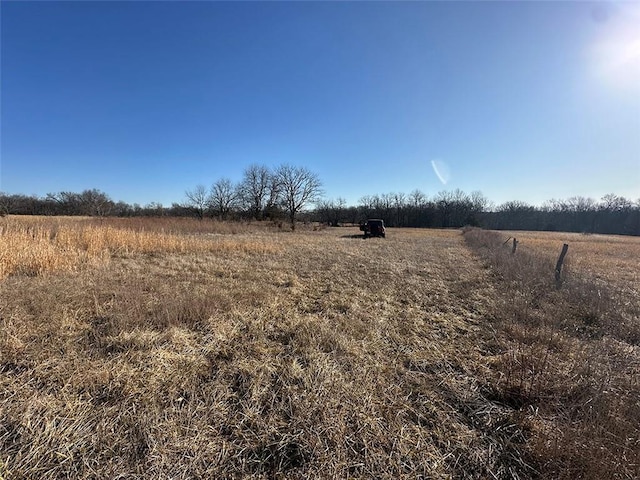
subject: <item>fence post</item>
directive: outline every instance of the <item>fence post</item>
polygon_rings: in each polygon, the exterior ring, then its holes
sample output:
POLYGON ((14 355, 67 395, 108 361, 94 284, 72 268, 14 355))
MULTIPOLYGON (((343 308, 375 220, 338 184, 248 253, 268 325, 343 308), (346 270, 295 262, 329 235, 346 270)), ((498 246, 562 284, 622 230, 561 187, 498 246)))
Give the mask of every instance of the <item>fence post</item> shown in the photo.
POLYGON ((555 278, 557 286, 560 287, 561 283, 562 283, 561 278, 561 273, 563 262, 568 250, 569 245, 567 244, 563 244, 562 250, 558 259, 555 270, 555 278))
MULTIPOLYGON (((514 254, 516 250, 518 243, 519 243, 515 237, 513 237, 512 248, 512 249, 511 253, 514 254)), ((510 237, 502 244, 505 245, 511 240, 512 240, 512 237, 510 237)))

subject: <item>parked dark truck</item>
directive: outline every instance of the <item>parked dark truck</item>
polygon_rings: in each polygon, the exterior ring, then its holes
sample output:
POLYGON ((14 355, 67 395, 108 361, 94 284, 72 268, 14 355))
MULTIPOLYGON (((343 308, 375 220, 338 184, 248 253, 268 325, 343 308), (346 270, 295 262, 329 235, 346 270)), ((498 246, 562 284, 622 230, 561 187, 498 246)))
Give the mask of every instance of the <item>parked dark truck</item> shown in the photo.
POLYGON ((360 230, 364 232, 364 238, 373 237, 382 237, 384 238, 386 234, 386 230, 384 225, 384 221, 380 219, 368 219, 364 224, 360 225, 360 230))

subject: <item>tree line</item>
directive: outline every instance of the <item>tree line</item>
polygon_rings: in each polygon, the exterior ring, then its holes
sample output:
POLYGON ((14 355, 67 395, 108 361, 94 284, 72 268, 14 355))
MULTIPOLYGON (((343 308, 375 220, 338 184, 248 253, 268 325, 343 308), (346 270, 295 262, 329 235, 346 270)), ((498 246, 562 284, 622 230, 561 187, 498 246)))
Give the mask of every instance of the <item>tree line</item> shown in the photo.
POLYGON ((226 221, 230 218, 277 219, 285 216, 294 230, 296 221, 302 211, 321 200, 323 192, 322 185, 318 175, 303 167, 297 167, 285 164, 273 170, 261 165, 251 165, 244 172, 242 180, 237 185, 227 178, 219 179, 208 188, 202 184, 185 192, 186 198, 183 208, 192 211, 200 220, 209 215, 226 221))
POLYGON ((154 202, 143 207, 138 204, 131 205, 121 201, 116 203, 105 193, 96 189, 85 190, 81 193, 67 192, 50 193, 43 197, 18 194, 11 195, 0 193, 0 215, 81 215, 102 217, 107 216, 193 216, 202 220, 208 217, 222 220, 253 219, 259 220, 270 219, 280 221, 287 218, 293 230, 300 214, 321 200, 323 194, 322 183, 317 174, 304 167, 298 167, 285 164, 272 170, 263 165, 252 165, 245 169, 242 180, 238 183, 233 183, 229 178, 221 178, 208 187, 201 184, 185 192, 185 200, 180 203, 173 203, 170 208, 154 202))
POLYGON ((591 198, 573 197, 566 200, 549 200, 539 207, 518 201, 511 201, 495 206, 479 190, 468 194, 460 190, 439 192, 431 198, 417 189, 409 194, 395 193, 365 196, 360 199, 358 206, 347 206, 343 199, 321 201, 314 213, 317 219, 332 225, 361 222, 367 218, 382 218, 389 227, 449 228, 468 225, 497 230, 565 231, 570 232, 634 235, 640 235, 640 199, 634 202, 616 194, 607 194, 598 201, 591 198))
POLYGON ((541 230, 634 235, 640 235, 640 199, 635 202, 614 194, 605 195, 599 201, 583 197, 572 197, 566 200, 549 200, 539 207, 518 201, 510 201, 495 207, 479 190, 468 194, 460 190, 440 192, 431 197, 419 190, 408 193, 387 193, 362 196, 357 205, 349 205, 342 197, 334 200, 323 198, 322 183, 318 175, 303 167, 282 165, 274 169, 255 164, 244 170, 242 180, 236 183, 227 178, 221 178, 209 186, 199 185, 186 191, 183 202, 166 207, 155 202, 143 206, 114 201, 105 193, 94 188, 80 193, 66 192, 50 193, 43 197, 0 194, 0 214, 118 216, 192 216, 201 219, 239 220, 244 219, 288 221, 293 229, 297 220, 316 221, 335 226, 362 223, 368 218, 382 218, 389 227, 452 228, 468 225, 500 230, 541 230))
POLYGON ((42 197, 32 195, 16 194, 7 194, 0 192, 0 216, 11 214, 16 215, 35 215, 56 216, 60 215, 73 216, 94 216, 98 217, 111 216, 127 217, 132 216, 148 216, 178 214, 185 213, 175 209, 176 204, 171 208, 164 208, 160 203, 151 203, 144 206, 137 204, 130 204, 121 201, 115 202, 105 193, 97 189, 87 189, 80 193, 64 191, 55 193, 50 193, 42 197))
POLYGON ((634 202, 624 197, 613 194, 607 194, 598 201, 587 197, 574 197, 564 200, 550 200, 544 203, 541 208, 534 207, 522 202, 513 201, 505 203, 493 211, 482 213, 482 227, 492 229, 532 230, 558 231, 611 234, 640 235, 640 199, 634 202))

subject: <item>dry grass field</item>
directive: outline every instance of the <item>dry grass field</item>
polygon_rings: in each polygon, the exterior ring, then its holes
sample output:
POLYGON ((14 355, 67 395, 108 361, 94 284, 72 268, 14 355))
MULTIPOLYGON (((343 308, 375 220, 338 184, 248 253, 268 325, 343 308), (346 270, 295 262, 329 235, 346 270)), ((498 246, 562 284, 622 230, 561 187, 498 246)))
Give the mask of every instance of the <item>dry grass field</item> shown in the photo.
POLYGON ((575 269, 587 273, 594 278, 617 284, 622 288, 627 287, 633 287, 637 291, 640 284, 640 238, 628 236, 554 232, 502 232, 505 240, 509 237, 517 237, 521 247, 529 248, 541 255, 546 255, 555 261, 564 242, 570 245, 570 254, 567 258, 570 266, 575 269))
POLYGON ((640 288, 637 279, 638 258, 628 254, 638 250, 640 238, 598 236, 590 243, 591 236, 525 232, 512 233, 521 241, 515 254, 503 243, 508 234, 471 229, 464 234, 467 243, 491 272, 499 296, 492 323, 496 329, 493 348, 490 339, 486 344, 495 355, 491 357, 491 391, 489 397, 510 405, 519 411, 530 409, 536 413, 534 427, 527 448, 538 460, 539 470, 548 478, 640 478, 640 288), (559 283, 553 282, 555 262, 563 242, 569 243, 570 256, 559 283))
MULTIPOLYGON (((637 258, 609 259, 608 242, 593 247, 585 236, 584 252, 607 260, 587 262, 570 243, 571 277, 560 292, 571 291, 592 264, 601 277, 634 284, 607 303, 603 300, 590 324, 568 329, 574 303, 554 289, 517 282, 529 264, 493 261, 508 250, 453 230, 389 230, 387 239, 360 239, 357 228, 322 229, 300 228, 295 234, 264 225, 227 224, 170 219, 118 220, 0 218, 0 479, 123 478, 629 478, 640 476, 638 320, 635 299, 638 293, 637 258), (620 311, 629 325, 618 329, 600 316, 618 310, 618 302, 628 302, 620 311), (548 315, 563 317, 555 323, 548 315)), ((538 236, 530 234, 517 256, 527 260, 528 239, 533 253, 538 236)))

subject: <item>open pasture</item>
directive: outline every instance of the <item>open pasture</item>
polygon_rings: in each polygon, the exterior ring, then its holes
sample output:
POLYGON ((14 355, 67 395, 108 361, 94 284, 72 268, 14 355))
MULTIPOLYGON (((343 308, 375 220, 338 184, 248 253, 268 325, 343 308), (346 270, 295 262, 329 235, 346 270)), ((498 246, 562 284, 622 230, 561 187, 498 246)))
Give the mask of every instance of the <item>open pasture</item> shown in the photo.
MULTIPOLYGON (((504 295, 489 266, 468 247, 460 230, 389 230, 387 239, 357 239, 358 228, 299 229, 296 234, 265 226, 186 222, 170 228, 151 219, 148 224, 63 220, 51 227, 48 218, 27 226, 19 218, 2 219, 2 246, 3 276, 0 285, 0 478, 531 478, 566 468, 573 475, 586 459, 564 458, 558 451, 558 438, 573 445, 577 418, 571 430, 529 392, 530 403, 511 402, 503 389, 513 385, 502 382, 509 360, 528 352, 507 338, 499 313, 504 295), (16 250, 27 256, 46 245, 52 256, 76 255, 61 266, 49 262, 42 268, 23 267, 12 255, 16 250)), ((620 471, 623 479, 638 471, 638 447, 625 438, 625 465, 601 464, 598 474, 620 471)), ((583 341, 559 332, 553 337, 559 358, 571 351, 580 362, 583 341)), ((615 377, 637 385, 637 374, 623 361, 615 377)), ((639 347, 624 343, 628 357, 637 360, 639 347)), ((543 389, 546 395, 571 393, 543 389)), ((638 435, 631 427, 624 435, 638 435)))
POLYGON ((567 260, 570 267, 598 279, 617 284, 623 287, 633 287, 636 291, 640 290, 640 237, 616 235, 609 235, 557 232, 504 231, 500 233, 504 236, 505 240, 509 237, 516 237, 520 243, 519 247, 530 248, 540 254, 556 260, 564 243, 569 244, 569 253, 567 260))

